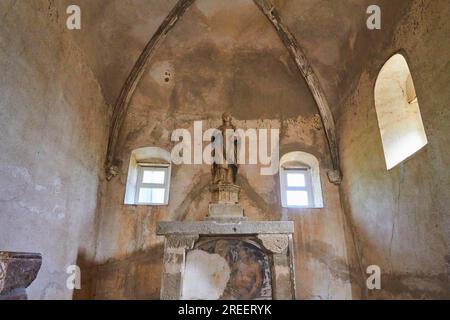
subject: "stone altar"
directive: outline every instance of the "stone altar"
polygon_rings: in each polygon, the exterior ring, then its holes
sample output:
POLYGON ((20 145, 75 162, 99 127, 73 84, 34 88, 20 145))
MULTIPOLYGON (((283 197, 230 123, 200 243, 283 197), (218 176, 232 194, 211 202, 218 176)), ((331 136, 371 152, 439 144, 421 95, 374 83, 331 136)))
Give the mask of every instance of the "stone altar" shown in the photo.
POLYGON ((272 284, 272 299, 285 300, 295 299, 295 285, 292 235, 294 231, 293 221, 247 221, 231 222, 209 221, 200 221, 196 222, 159 222, 156 234, 165 236, 165 241, 161 295, 162 300, 176 300, 182 298, 183 281, 187 254, 199 243, 212 238, 217 239, 239 239, 246 242, 250 241, 260 244, 260 248, 272 259, 270 268, 272 284))
MULTIPOLYGON (((165 241, 162 282, 160 298, 164 300, 193 299, 271 299, 286 300, 295 299, 295 284, 293 250, 293 240, 294 224, 290 221, 248 221, 239 202, 240 187, 236 183, 238 164, 232 162, 213 163, 212 170, 211 201, 208 212, 204 221, 184 222, 158 222, 156 234, 165 236, 165 241)), ((232 138, 217 150, 223 150, 223 158, 236 160, 236 148, 231 156, 225 154, 229 145, 236 145, 232 134, 227 136, 232 138)), ((231 121, 231 115, 224 114, 220 132, 224 133, 225 129, 235 129, 231 121)))

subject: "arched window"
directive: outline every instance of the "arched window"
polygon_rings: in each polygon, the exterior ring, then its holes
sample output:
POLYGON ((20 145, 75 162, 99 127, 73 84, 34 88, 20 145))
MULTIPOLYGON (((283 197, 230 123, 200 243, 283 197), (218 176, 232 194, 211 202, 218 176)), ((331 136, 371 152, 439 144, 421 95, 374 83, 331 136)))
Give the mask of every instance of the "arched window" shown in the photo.
POLYGON ((376 110, 387 168, 388 170, 392 168, 415 153, 427 144, 427 139, 420 112, 419 105, 412 77, 407 63, 404 57, 400 54, 394 54, 385 64, 379 73, 375 87, 375 104, 376 110))
POLYGON ((280 160, 280 182, 282 206, 290 208, 322 208, 323 206, 322 190, 321 185, 319 163, 318 159, 312 155, 301 151, 286 153, 280 160))
POLYGON ((143 205, 164 205, 168 204, 170 187, 171 167, 171 162, 170 153, 163 149, 155 147, 147 147, 134 150, 130 158, 124 204, 143 205))

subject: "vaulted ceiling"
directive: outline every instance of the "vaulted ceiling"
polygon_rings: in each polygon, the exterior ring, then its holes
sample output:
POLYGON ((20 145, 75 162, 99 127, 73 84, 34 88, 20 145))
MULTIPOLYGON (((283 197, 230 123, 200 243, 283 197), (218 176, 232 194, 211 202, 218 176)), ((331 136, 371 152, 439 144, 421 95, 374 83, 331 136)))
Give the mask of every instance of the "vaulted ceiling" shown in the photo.
MULTIPOLYGON (((263 78, 256 71, 264 68, 269 64, 280 63, 289 67, 292 84, 281 82, 286 90, 298 90, 297 96, 306 114, 314 109, 314 103, 300 74, 295 74, 293 63, 271 25, 251 0, 196 0, 172 31, 155 54, 153 70, 166 59, 178 60, 177 66, 185 66, 179 70, 172 70, 173 74, 192 75, 190 79, 208 86, 208 78, 202 77, 202 70, 206 68, 222 74, 226 77, 231 73, 238 74, 233 90, 247 91, 239 85, 239 77, 254 78, 254 85, 264 85, 263 81, 276 83, 281 76, 275 73, 263 78)), ((273 1, 286 25, 297 39, 318 77, 333 112, 336 113, 340 101, 351 89, 354 82, 359 76, 363 65, 377 47, 390 38, 393 27, 411 1, 333 0, 278 0, 273 1), (376 2, 382 9, 382 31, 369 31, 366 27, 366 8, 376 2)), ((83 29, 76 35, 94 73, 98 79, 108 104, 114 105, 125 80, 146 44, 175 4, 176 0, 110 0, 100 1, 80 0, 83 17, 83 29)), ((218 104, 210 103, 211 108, 223 108, 223 104, 234 104, 238 113, 242 110, 241 106, 246 103, 246 94, 242 93, 232 101, 223 101, 220 96, 215 97, 218 104)), ((151 94, 154 77, 165 77, 154 73, 143 77, 140 93, 146 95, 151 94)), ((270 105, 265 108, 263 96, 259 101, 260 106, 249 106, 256 117, 271 115, 270 105)), ((288 117, 297 113, 291 107, 298 102, 287 99, 279 107, 288 117)), ((276 84, 273 91, 267 94, 275 94, 276 84)), ((184 82, 189 80, 184 75, 184 82)))

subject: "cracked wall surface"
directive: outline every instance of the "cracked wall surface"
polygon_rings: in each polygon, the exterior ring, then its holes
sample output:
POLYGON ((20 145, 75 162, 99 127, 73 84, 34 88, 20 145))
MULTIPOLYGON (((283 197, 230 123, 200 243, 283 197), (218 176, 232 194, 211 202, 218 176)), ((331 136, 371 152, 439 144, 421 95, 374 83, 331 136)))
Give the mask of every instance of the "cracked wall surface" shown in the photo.
POLYGON ((341 194, 353 239, 349 239, 349 246, 355 245, 352 265, 355 281, 354 296, 366 298, 450 298, 448 274, 450 224, 449 226, 450 156, 448 149, 450 134, 450 115, 448 110, 450 73, 448 36, 450 28, 447 17, 450 13, 447 1, 415 1, 395 28, 391 41, 374 43, 372 50, 373 59, 368 62, 359 80, 356 90, 344 103, 338 123, 344 177, 341 194), (413 156, 388 172, 386 168, 374 102, 374 85, 380 69, 387 59, 399 50, 407 59, 415 85, 425 129, 429 144, 413 156), (373 264, 380 266, 382 274, 381 281, 381 290, 369 291, 365 290, 365 268, 373 264))
POLYGON ((72 291, 66 288, 66 267, 76 263, 80 255, 93 258, 95 247, 97 196, 104 158, 109 111, 101 93, 100 86, 87 64, 79 47, 65 27, 65 6, 55 1, 8 1, 0 2, 0 69, 2 73, 0 80, 0 250, 43 253, 43 264, 37 278, 28 290, 30 299, 71 299, 72 291))

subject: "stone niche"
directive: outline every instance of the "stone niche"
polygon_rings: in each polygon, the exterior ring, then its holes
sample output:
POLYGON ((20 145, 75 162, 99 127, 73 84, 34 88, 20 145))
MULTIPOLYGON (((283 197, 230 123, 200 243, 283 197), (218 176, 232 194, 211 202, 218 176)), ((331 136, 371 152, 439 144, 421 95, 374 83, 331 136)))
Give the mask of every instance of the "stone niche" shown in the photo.
POLYGON ((157 234, 165 236, 164 262, 161 292, 161 300, 268 300, 272 299, 285 300, 295 299, 295 283, 292 245, 293 223, 289 221, 267 221, 263 222, 253 221, 226 222, 222 221, 200 221, 196 222, 162 222, 158 224, 157 234))

